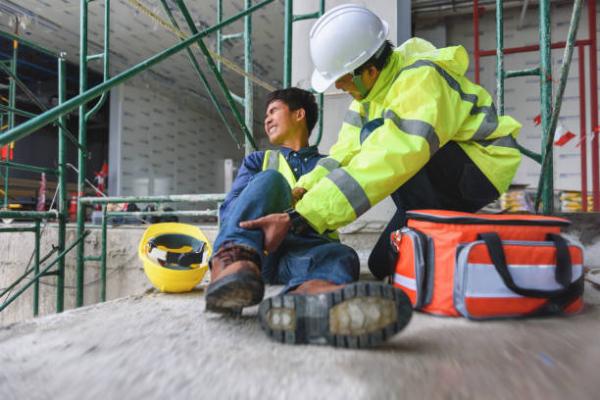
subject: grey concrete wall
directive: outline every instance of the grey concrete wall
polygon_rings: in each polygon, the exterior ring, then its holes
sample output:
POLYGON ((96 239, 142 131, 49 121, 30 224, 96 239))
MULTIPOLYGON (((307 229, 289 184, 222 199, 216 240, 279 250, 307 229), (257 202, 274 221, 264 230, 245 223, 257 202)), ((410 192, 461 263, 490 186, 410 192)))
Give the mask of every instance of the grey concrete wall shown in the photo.
MULTIPOLYGON (((140 225, 109 228, 107 248, 107 300, 114 299, 129 295, 142 293, 152 287, 144 274, 142 264, 137 255, 137 247, 145 227, 140 225)), ((2 257, 0 264, 0 288, 6 288, 23 273, 34 250, 34 242, 33 233, 22 233, 8 234, 4 233, 0 242, 0 253, 2 257)), ((33 314, 33 285, 26 292, 0 313, 0 325, 31 318, 33 314)), ((99 303, 100 295, 99 262, 87 262, 85 270, 84 305, 99 303)), ((56 313, 56 276, 49 276, 41 279, 39 315, 56 313)), ((71 251, 66 258, 65 283, 65 310, 74 308, 76 291, 75 251, 71 251)), ((86 240, 86 255, 100 255, 101 242, 100 229, 91 226, 91 233, 86 240)), ((57 242, 57 225, 48 225, 42 237, 42 256, 48 253, 57 242)), ((216 233, 215 227, 200 227, 212 242, 216 233)), ((72 243, 75 236, 75 227, 69 227, 67 235, 67 244, 72 243)), ((7 296, 0 300, 0 305, 6 300, 7 296)))

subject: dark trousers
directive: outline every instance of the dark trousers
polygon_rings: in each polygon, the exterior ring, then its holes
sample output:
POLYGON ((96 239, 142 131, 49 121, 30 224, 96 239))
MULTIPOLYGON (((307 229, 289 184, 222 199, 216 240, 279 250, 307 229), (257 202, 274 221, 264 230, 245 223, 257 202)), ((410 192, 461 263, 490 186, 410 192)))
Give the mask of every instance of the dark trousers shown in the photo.
POLYGON ((369 269, 377 278, 382 279, 392 273, 397 255, 392 252, 390 241, 390 233, 406 225, 406 211, 417 209, 440 209, 470 212, 474 212, 499 197, 499 192, 466 154, 456 142, 449 142, 439 150, 421 170, 391 195, 397 209, 393 217, 380 237, 371 253, 368 261, 369 269))

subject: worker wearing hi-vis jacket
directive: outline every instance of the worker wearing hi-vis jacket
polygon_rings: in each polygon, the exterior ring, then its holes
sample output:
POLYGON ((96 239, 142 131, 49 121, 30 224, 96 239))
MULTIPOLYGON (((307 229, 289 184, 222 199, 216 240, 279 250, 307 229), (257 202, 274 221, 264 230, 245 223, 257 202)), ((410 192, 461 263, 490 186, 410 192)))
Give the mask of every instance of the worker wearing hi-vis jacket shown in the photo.
POLYGON ((292 192, 296 201, 295 214, 287 218, 271 215, 242 225, 250 228, 261 229, 267 234, 265 244, 274 249, 287 224, 306 224, 319 233, 335 229, 351 222, 390 194, 398 209, 373 250, 369 260, 370 270, 379 278, 390 275, 389 234, 403 225, 405 210, 422 208, 476 211, 495 199, 508 188, 520 162, 521 157, 515 141, 521 125, 511 117, 497 115, 492 98, 486 90, 464 77, 468 67, 468 55, 462 46, 436 48, 426 40, 412 38, 395 49, 387 39, 388 25, 365 7, 349 4, 331 9, 317 20, 310 33, 310 50, 315 69, 312 76, 312 87, 321 93, 333 84, 354 98, 344 119, 337 141, 330 150, 330 156, 320 160, 314 170, 300 179, 292 192))

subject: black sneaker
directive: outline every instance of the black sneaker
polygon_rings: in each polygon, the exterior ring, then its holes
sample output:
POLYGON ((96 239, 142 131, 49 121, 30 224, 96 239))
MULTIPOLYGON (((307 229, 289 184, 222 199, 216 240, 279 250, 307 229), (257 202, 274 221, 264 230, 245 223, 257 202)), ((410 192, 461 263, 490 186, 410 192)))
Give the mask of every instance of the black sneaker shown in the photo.
POLYGON ((311 295, 304 295, 287 293, 266 299, 260 304, 258 316, 262 327, 266 334, 275 340, 288 344, 315 344, 349 348, 362 348, 375 346, 386 341, 405 327, 410 320, 412 313, 412 305, 404 292, 387 284, 376 282, 357 282, 334 291, 311 295))

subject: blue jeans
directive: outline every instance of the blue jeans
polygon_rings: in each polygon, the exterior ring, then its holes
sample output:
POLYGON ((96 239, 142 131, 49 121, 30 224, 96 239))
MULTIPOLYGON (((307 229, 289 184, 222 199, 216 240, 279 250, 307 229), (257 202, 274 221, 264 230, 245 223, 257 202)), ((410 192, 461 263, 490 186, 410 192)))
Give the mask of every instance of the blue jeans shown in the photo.
POLYGON ((353 249, 327 237, 313 232, 299 235, 289 232, 278 249, 270 254, 264 255, 264 237, 261 230, 249 230, 239 227, 239 222, 258 218, 269 214, 282 212, 291 206, 291 190, 286 180, 279 172, 269 170, 256 174, 232 205, 228 218, 221 222, 220 230, 214 244, 215 252, 224 245, 241 245, 253 248, 261 257, 261 274, 266 283, 286 285, 285 291, 291 290, 306 281, 315 279, 326 280, 335 284, 349 283, 358 280, 360 265, 359 258, 353 249))

